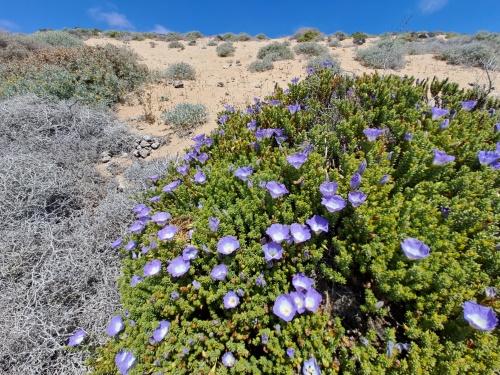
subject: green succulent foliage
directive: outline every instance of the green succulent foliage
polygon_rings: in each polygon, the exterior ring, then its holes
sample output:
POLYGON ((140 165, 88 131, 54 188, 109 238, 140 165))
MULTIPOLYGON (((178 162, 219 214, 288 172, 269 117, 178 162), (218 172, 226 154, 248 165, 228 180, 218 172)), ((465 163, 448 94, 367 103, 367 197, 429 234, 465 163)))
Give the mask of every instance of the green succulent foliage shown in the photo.
POLYGON ((145 198, 160 195, 158 203, 148 203, 153 213, 165 211, 172 215, 171 224, 180 228, 173 241, 157 241, 159 226, 150 221, 142 233, 127 238, 151 249, 140 256, 124 251, 123 272, 120 284, 124 309, 130 311, 124 331, 94 351, 90 361, 94 374, 115 374, 114 358, 119 350, 133 351, 137 362, 129 374, 165 373, 174 374, 294 374, 301 371, 303 361, 315 357, 324 374, 456 374, 471 373, 492 374, 500 370, 497 330, 485 332, 473 329, 463 318, 462 303, 471 299, 500 312, 500 299, 484 296, 484 287, 500 287, 500 254, 496 249, 500 208, 500 175, 491 166, 478 163, 478 150, 494 151, 500 135, 494 128, 499 119, 486 110, 499 107, 497 102, 484 100, 469 112, 461 108, 460 102, 471 98, 475 91, 460 91, 445 81, 415 83, 415 79, 376 75, 353 78, 338 75, 331 69, 319 69, 297 84, 290 85, 286 94, 280 87, 267 100, 279 100, 282 105, 259 105, 252 114, 225 111, 219 129, 210 135, 213 143, 200 148, 210 156, 204 164, 195 159, 188 160, 189 171, 185 177, 172 166, 166 178, 158 181, 145 198), (329 220, 329 232, 316 234, 306 243, 284 243, 284 257, 270 266, 263 257, 262 245, 266 230, 272 223, 301 223, 316 214, 329 220), (291 279, 300 271, 314 278, 324 300, 317 312, 306 312, 287 323, 272 313, 275 300, 280 294, 292 292, 291 279), (359 189, 369 197, 358 208, 349 204, 341 211, 329 212, 323 204, 319 187, 326 179, 339 183, 337 193, 347 200, 351 177, 365 160, 366 166, 359 189), (187 243, 201 250, 185 275, 173 278, 165 269, 131 288, 131 277, 142 274, 145 263, 158 258, 164 265, 181 254, 187 243), (441 119, 433 121, 429 113, 429 98, 437 95, 457 112, 447 129, 440 130, 441 119), (431 246, 429 257, 412 261, 403 254, 400 243, 411 236, 431 246), (241 247, 231 255, 217 254, 217 242, 226 235, 236 236, 241 247), (289 193, 274 199, 260 182, 277 181, 286 185, 289 193), (171 322, 169 334, 159 344, 148 341, 161 320, 171 322), (286 138, 258 136, 246 126, 253 120, 259 129, 282 129, 286 138), (286 156, 309 149, 307 160, 298 170, 287 162, 286 156), (223 299, 227 291, 240 291, 240 304, 234 309, 224 309, 223 299), (219 282, 210 278, 211 269, 224 262, 229 270, 227 278, 219 282), (434 148, 455 156, 455 161, 440 165, 433 165, 434 148), (234 176, 234 169, 250 166, 254 171, 245 182, 234 176), (386 130, 374 141, 369 142, 363 131, 371 127, 386 130), (223 367, 220 357, 230 351, 237 358, 234 367, 223 367), (173 193, 164 193, 161 188, 175 179, 183 182, 173 193), (199 169, 207 175, 206 183, 198 184, 192 180, 199 169), (217 217, 221 224, 215 233, 209 228, 210 217, 217 217), (303 109, 292 115, 286 105, 298 105, 303 109), (267 286, 258 286, 255 279, 263 273, 267 286), (287 347, 295 349, 294 358, 286 356, 287 347), (451 210, 446 218, 441 211, 443 207, 451 210), (269 338, 267 343, 262 342, 263 333, 269 338), (387 174, 387 183, 379 182, 387 174))

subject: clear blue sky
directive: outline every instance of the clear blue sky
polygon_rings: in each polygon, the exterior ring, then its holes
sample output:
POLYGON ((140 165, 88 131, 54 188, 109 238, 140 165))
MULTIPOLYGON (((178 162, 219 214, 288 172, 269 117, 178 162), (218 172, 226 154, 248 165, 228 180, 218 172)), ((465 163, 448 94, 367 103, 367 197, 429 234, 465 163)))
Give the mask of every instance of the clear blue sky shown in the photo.
POLYGON ((350 33, 362 31, 374 34, 400 30, 402 22, 411 15, 411 19, 406 26, 406 30, 451 31, 462 33, 474 33, 480 30, 500 32, 500 0, 359 0, 355 1, 337 0, 318 1, 314 0, 261 1, 220 0, 216 1, 152 1, 122 0, 108 1, 86 0, 43 1, 37 0, 3 0, 0 9, 0 28, 14 32, 31 33, 42 28, 61 29, 67 27, 97 28, 107 30, 152 31, 162 32, 173 31, 182 32, 197 30, 206 35, 214 35, 226 32, 246 32, 252 35, 263 33, 270 37, 291 35, 301 27, 315 27, 328 34, 340 30, 350 33))

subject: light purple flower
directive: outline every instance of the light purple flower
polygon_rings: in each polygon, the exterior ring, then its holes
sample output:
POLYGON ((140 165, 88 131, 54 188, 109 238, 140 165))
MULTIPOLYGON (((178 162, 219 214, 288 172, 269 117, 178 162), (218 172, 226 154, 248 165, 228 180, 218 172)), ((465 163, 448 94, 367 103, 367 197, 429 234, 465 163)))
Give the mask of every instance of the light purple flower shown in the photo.
POLYGON ((296 153, 293 155, 285 157, 289 164, 290 164, 297 169, 298 169, 304 164, 307 159, 307 154, 303 153, 296 153))
POLYGON ((289 294, 282 294, 276 298, 273 309, 274 314, 287 322, 290 322, 296 314, 296 308, 294 302, 292 298, 289 294))
POLYGON ((78 329, 69 339, 68 347, 69 346, 77 346, 81 344, 87 336, 87 333, 82 329, 78 329))
POLYGON ((196 143, 201 143, 203 142, 205 138, 205 134, 203 133, 202 133, 198 135, 191 139, 196 143))
POLYGON ((164 321, 160 321, 158 326, 153 333, 153 338, 154 338, 156 342, 161 342, 167 334, 169 331, 170 326, 170 322, 165 320, 164 321))
POLYGON ((358 171, 359 175, 363 175, 363 174, 365 171, 367 167, 367 164, 366 159, 362 159, 364 160, 359 164, 358 169, 358 171))
POLYGON ((357 173, 354 173, 350 180, 350 185, 351 189, 357 189, 361 183, 362 179, 361 174, 357 173))
POLYGON ((225 115, 221 116, 218 120, 219 123, 224 124, 227 120, 229 117, 228 115, 225 115))
POLYGON ((218 280, 223 280, 226 278, 228 271, 228 269, 226 265, 225 264, 221 264, 213 268, 210 274, 213 279, 218 280))
POLYGON ((247 114, 252 114, 256 111, 252 108, 247 108, 246 111, 247 114))
POLYGON ((183 257, 175 257, 170 263, 167 268, 167 271, 174 277, 179 277, 183 275, 189 270, 190 266, 190 262, 183 259, 183 257))
POLYGON ((310 231, 308 227, 306 225, 302 225, 298 223, 292 223, 290 226, 290 230, 291 236, 292 236, 295 243, 301 243, 306 241, 310 239, 311 237, 310 231))
POLYGON ((264 343, 264 345, 268 343, 268 337, 264 332, 261 336, 261 341, 263 345, 264 343))
POLYGON ((378 182, 379 185, 384 185, 388 182, 389 176, 390 175, 383 175, 381 179, 378 182))
POLYGON ((248 130, 255 131, 256 129, 256 120, 252 121, 247 123, 247 128, 248 130))
POLYGON ((401 247, 403 251, 408 258, 412 260, 416 260, 425 258, 425 257, 429 256, 430 248, 425 244, 419 240, 414 238, 408 238, 401 242, 401 247))
POLYGON ((234 355, 230 352, 226 352, 222 357, 222 362, 225 367, 230 367, 234 366, 235 362, 236 361, 234 355))
POLYGON ((189 166, 187 165, 180 165, 182 166, 177 167, 177 171, 181 174, 183 175, 187 175, 189 168, 189 166))
POLYGON ((411 141, 413 138, 413 134, 408 132, 406 133, 405 134, 405 138, 407 141, 411 141))
POLYGON ((326 68, 332 65, 333 64, 329 61, 324 61, 322 64, 324 68, 326 68))
POLYGON ((212 232, 217 232, 218 229, 220 224, 220 220, 216 217, 210 217, 209 220, 209 226, 212 232))
POLYGON ((155 259, 145 265, 143 269, 143 274, 145 277, 157 275, 161 270, 162 261, 158 260, 155 259))
POLYGON ((262 250, 264 251, 265 258, 267 261, 278 260, 282 258, 282 255, 283 249, 278 243, 274 242, 270 242, 262 246, 262 250))
POLYGON ((118 238, 111 244, 111 248, 114 249, 116 249, 120 247, 122 245, 123 241, 123 239, 122 238, 118 238))
POLYGON ((174 237, 177 231, 178 231, 178 227, 177 226, 169 225, 167 226, 166 226, 162 229, 158 231, 158 239, 160 240, 164 240, 171 241, 174 237))
POLYGON ((272 106, 274 106, 280 104, 280 100, 270 100, 268 103, 272 106))
POLYGON ((124 248, 128 251, 133 250, 136 246, 136 242, 132 240, 130 241, 126 244, 124 248))
POLYGON ((296 114, 299 110, 300 112, 301 108, 300 104, 296 103, 296 105, 288 105, 287 107, 289 111, 292 114, 296 114))
POLYGON ((298 274, 294 276, 292 280, 292 284, 296 289, 297 291, 302 292, 306 292, 311 289, 313 284, 315 284, 314 280, 306 276, 305 275, 304 273, 300 272, 298 274))
POLYGON ((145 219, 149 219, 149 216, 148 216, 151 211, 151 208, 147 207, 146 207, 141 210, 141 211, 137 213, 136 217, 141 220, 145 219))
POLYGON ((135 221, 128 229, 129 231, 133 233, 140 234, 142 231, 144 227, 145 223, 142 221, 135 221))
POLYGON ((323 198, 329 198, 334 196, 339 186, 337 183, 333 182, 325 182, 320 185, 319 189, 323 196, 323 198))
POLYGON ((464 314, 464 319, 467 320, 472 327, 484 331, 490 331, 494 329, 498 324, 498 320, 492 308, 484 306, 482 306, 471 300, 465 302, 463 306, 464 314))
POLYGON ((209 157, 209 155, 205 152, 197 156, 197 160, 201 163, 204 164, 209 157))
POLYGON ((282 241, 286 240, 290 237, 289 232, 289 226, 276 223, 272 225, 266 230, 266 234, 267 234, 271 237, 273 241, 277 243, 281 243, 282 241))
POLYGON ((308 68, 307 70, 306 68, 306 73, 309 74, 310 74, 314 73, 316 69, 314 68, 308 68))
POLYGON ((291 82, 291 83, 296 84, 299 82, 300 78, 296 77, 292 79, 291 82))
POLYGON ((176 190, 179 185, 180 187, 181 182, 179 179, 168 184, 161 189, 163 190, 161 191, 170 193, 176 190))
POLYGON ((151 218, 151 220, 161 226, 165 226, 167 222, 170 218, 171 217, 170 213, 166 212, 156 212, 151 218))
POLYGON ((369 142, 375 141, 377 137, 384 133, 384 130, 377 129, 375 128, 371 128, 363 130, 363 132, 367 138, 369 142))
POLYGON ((189 245, 187 245, 185 249, 183 251, 182 257, 185 261, 189 261, 195 259, 197 259, 196 258, 198 254, 198 250, 195 246, 189 245))
POLYGON ((147 207, 144 203, 143 203, 136 205, 132 210, 132 212, 137 213, 138 213, 143 210, 143 209, 147 207))
POLYGON ((205 184, 206 180, 207 179, 205 173, 204 175, 203 171, 199 170, 194 176, 194 181, 198 183, 199 184, 205 184))
POLYGON ((462 108, 466 110, 466 111, 470 111, 476 106, 477 102, 476 100, 471 100, 462 102, 461 103, 462 108))
POLYGON ((494 151, 479 151, 478 153, 478 157, 480 164, 484 164, 491 165, 498 163, 498 159, 500 158, 500 154, 494 151))
POLYGON ((448 118, 444 118, 446 119, 443 119, 441 123, 439 128, 441 129, 439 130, 444 130, 448 128, 449 126, 449 122, 450 122, 448 118))
POLYGON ((366 201, 367 197, 364 193, 358 190, 357 191, 351 192, 348 195, 348 199, 350 203, 351 203, 353 207, 357 207, 359 206, 366 201))
POLYGON ((239 297, 243 297, 245 294, 244 290, 240 288, 240 290, 239 288, 236 292, 239 297))
POLYGON ((432 120, 436 120, 450 113, 450 111, 445 109, 441 109, 436 107, 430 107, 432 115, 432 120))
POLYGON ((124 325, 123 320, 121 315, 115 315, 117 316, 113 316, 108 325, 106 329, 106 333, 110 336, 114 336, 123 330, 125 326, 124 325))
POLYGON ((321 203, 326 207, 329 212, 334 212, 342 210, 346 205, 347 204, 345 200, 339 195, 335 195, 331 197, 323 197, 322 201, 321 203))
POLYGON ((235 177, 239 178, 244 181, 246 181, 248 176, 252 175, 253 173, 253 169, 250 167, 244 167, 237 169, 234 173, 235 177))
POLYGON ((256 277, 255 284, 258 286, 263 287, 267 285, 266 281, 264 279, 264 274, 262 273, 261 272, 257 278, 256 277))
POLYGON ((240 303, 239 298, 235 292, 231 291, 225 295, 223 300, 224 304, 224 306, 226 309, 235 308, 240 303))
POLYGON ((220 239, 217 246, 217 250, 218 252, 223 254, 228 255, 232 253, 240 247, 240 245, 238 241, 235 236, 229 235, 220 239))
POLYGON ((321 371, 319 366, 314 357, 310 359, 304 361, 303 366, 303 375, 320 375, 321 371))
POLYGON ((322 301, 322 297, 321 294, 311 287, 306 293, 304 299, 304 304, 306 309, 312 312, 315 312, 319 306, 322 301))
POLYGON ((267 191, 268 190, 272 197, 273 198, 277 198, 285 194, 289 193, 285 185, 274 181, 271 181, 266 184, 267 191))
POLYGON ((295 305, 297 313, 301 314, 306 311, 304 296, 305 298, 305 294, 301 292, 291 292, 290 295, 295 305))
POLYGON ((226 105, 223 107, 231 113, 234 113, 235 109, 233 106, 229 105, 226 105))
POLYGON ((159 196, 155 196, 149 199, 152 203, 157 203, 161 198, 161 196, 157 195, 159 196))
POLYGON ((129 370, 136 364, 136 360, 134 357, 134 351, 132 351, 128 352, 124 350, 120 350, 115 357, 115 363, 118 368, 119 372, 123 375, 127 375, 129 370))
POLYGON ((440 150, 435 149, 433 150, 434 154, 433 163, 435 165, 439 165, 454 161, 455 159, 455 157, 450 155, 447 155, 444 151, 440 151, 440 150))
POLYGON ((201 284, 198 281, 194 280, 192 282, 193 287, 197 290, 199 290, 201 288, 201 284))
POLYGON ((497 288, 493 287, 487 287, 489 286, 485 287, 485 293, 486 297, 492 298, 496 296, 498 291, 497 288))
POLYGON ((131 287, 135 287, 135 285, 143 281, 143 280, 140 276, 136 275, 134 275, 131 279, 130 287, 131 285, 131 287))
POLYGON ((321 217, 317 215, 315 215, 311 218, 306 220, 306 222, 309 226, 313 232, 317 234, 321 232, 328 232, 328 227, 329 223, 328 220, 321 217))
MULTIPOLYGON (((195 150, 193 150, 189 152, 184 156, 184 161, 189 162, 192 160, 194 160, 197 155, 198 152, 195 150)), ((196 145, 192 147, 200 149, 201 147, 201 145, 196 145)))
POLYGON ((286 353, 289 358, 294 358, 295 351, 294 349, 289 347, 288 349, 287 347, 286 353))
POLYGON ((178 299, 179 297, 179 293, 175 291, 171 293, 171 299, 174 300, 178 299))

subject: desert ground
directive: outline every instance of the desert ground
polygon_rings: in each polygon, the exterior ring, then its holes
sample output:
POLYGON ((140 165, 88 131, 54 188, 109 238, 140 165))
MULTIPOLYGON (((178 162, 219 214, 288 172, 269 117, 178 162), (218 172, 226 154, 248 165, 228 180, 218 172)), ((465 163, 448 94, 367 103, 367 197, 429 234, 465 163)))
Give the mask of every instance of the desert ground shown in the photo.
MULTIPOLYGON (((214 46, 206 45, 213 38, 205 37, 197 40, 196 45, 191 46, 186 42, 182 42, 185 46, 184 50, 168 48, 168 42, 155 41, 153 48, 150 40, 125 42, 108 38, 96 38, 85 41, 89 45, 99 45, 109 43, 117 45, 125 45, 140 55, 142 62, 152 69, 163 71, 171 64, 177 62, 185 62, 194 67, 197 73, 196 80, 184 81, 184 88, 176 88, 165 82, 143 87, 141 97, 143 103, 150 102, 155 121, 152 125, 142 120, 145 110, 137 94, 132 95, 127 103, 116 107, 117 114, 120 120, 130 126, 131 130, 139 135, 148 134, 170 138, 170 142, 152 153, 152 157, 174 156, 180 154, 192 143, 190 138, 199 133, 208 133, 217 126, 217 114, 224 109, 224 105, 232 105, 236 108, 243 108, 252 103, 254 97, 261 98, 272 93, 276 84, 285 88, 292 78, 304 78, 306 74, 304 66, 309 57, 297 54, 295 59, 274 62, 275 69, 269 71, 252 73, 247 68, 250 63, 256 60, 258 49, 273 41, 282 42, 290 38, 282 38, 270 40, 235 42, 236 51, 233 57, 218 57, 214 46), (204 104, 209 112, 209 120, 190 134, 180 134, 172 129, 161 118, 162 113, 180 103, 204 104), (168 101, 161 100, 162 97, 168 97, 168 101)), ((483 69, 449 65, 444 61, 436 60, 431 54, 407 56, 405 68, 397 71, 389 69, 385 72, 365 67, 354 59, 356 48, 365 48, 376 42, 377 38, 370 38, 363 46, 356 46, 350 38, 342 41, 340 47, 328 47, 331 53, 340 62, 343 73, 360 75, 370 73, 406 75, 421 79, 437 77, 443 79, 447 77, 464 88, 469 88, 471 84, 483 85, 489 81, 483 69)), ((499 72, 493 72, 492 77, 494 82, 498 81, 499 72)), ((500 96, 500 85, 490 94, 500 96)), ((291 39, 291 49, 298 43, 291 39)), ((327 46, 327 41, 318 43, 327 46)))

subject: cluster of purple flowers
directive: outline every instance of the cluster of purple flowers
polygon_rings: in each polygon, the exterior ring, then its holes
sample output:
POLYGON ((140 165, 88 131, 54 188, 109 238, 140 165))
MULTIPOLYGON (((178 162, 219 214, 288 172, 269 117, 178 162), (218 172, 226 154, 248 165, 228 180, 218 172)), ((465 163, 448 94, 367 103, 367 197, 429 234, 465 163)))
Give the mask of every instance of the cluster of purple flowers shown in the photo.
POLYGON ((496 170, 500 169, 500 163, 498 160, 500 157, 500 141, 496 146, 496 150, 494 151, 482 151, 482 150, 478 152, 478 157, 480 164, 489 165, 495 170, 496 170))

